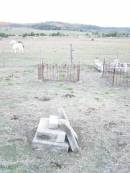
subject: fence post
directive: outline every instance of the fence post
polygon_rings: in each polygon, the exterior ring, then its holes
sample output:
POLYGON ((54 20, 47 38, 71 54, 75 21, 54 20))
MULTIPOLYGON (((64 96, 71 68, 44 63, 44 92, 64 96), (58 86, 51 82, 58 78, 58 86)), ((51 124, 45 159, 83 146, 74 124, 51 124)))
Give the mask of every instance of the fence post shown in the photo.
POLYGON ((104 77, 105 69, 105 57, 103 63, 103 68, 102 77, 104 77))
POLYGON ((77 65, 77 81, 81 80, 80 79, 80 65, 81 64, 77 65))
POLYGON ((114 86, 115 80, 116 68, 114 66, 113 75, 112 82, 112 86, 114 86))
POLYGON ((70 44, 70 56, 71 66, 73 63, 73 51, 72 44, 70 44))
POLYGON ((41 78, 41 67, 39 63, 38 65, 38 80, 42 79, 41 78))

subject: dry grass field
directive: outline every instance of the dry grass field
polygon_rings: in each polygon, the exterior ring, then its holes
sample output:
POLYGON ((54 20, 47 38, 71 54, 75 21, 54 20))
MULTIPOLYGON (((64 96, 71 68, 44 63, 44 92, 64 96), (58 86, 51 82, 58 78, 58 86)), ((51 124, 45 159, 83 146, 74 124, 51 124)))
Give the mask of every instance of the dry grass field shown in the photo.
POLYGON ((111 38, 107 39, 96 39, 93 41, 83 36, 73 36, 69 37, 16 38, 24 43, 24 54, 13 53, 10 44, 9 46, 10 38, 0 40, 0 173, 87 173, 130 173, 130 88, 119 88, 108 86, 103 78, 101 78, 101 74, 92 67, 95 57, 99 57, 102 61, 105 58, 119 58, 122 63, 126 61, 130 63, 130 39, 115 39, 111 38), (79 137, 80 153, 59 153, 47 151, 37 151, 32 149, 31 143, 37 127, 40 117, 47 117, 51 114, 57 114, 57 109, 61 104, 64 108, 72 125, 79 137), (38 81, 37 76, 37 65, 40 61, 42 57, 45 63, 70 63, 70 44, 72 44, 74 51, 73 50, 74 63, 81 63, 81 77, 79 82, 75 83, 64 82, 38 81), (66 97, 66 94, 72 94, 72 97, 66 97))

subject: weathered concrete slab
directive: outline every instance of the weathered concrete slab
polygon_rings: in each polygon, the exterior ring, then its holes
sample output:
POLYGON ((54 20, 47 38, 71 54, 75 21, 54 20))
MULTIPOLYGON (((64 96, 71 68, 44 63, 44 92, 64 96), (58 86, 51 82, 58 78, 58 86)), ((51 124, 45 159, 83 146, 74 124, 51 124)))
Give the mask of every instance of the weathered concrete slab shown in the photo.
POLYGON ((49 129, 49 119, 47 118, 41 118, 37 129, 37 136, 41 138, 43 140, 47 140, 51 142, 59 142, 61 143, 65 141, 66 132, 65 132, 62 130, 58 128, 59 129, 49 129))
POLYGON ((95 68, 100 72, 104 71, 103 70, 103 62, 101 62, 97 57, 94 61, 95 64, 95 68))
POLYGON ((53 115, 49 117, 51 118, 41 118, 38 126, 37 131, 34 138, 32 142, 33 147, 39 149, 44 149, 55 150, 67 151, 70 149, 74 152, 75 152, 79 151, 79 147, 77 141, 78 138, 76 133, 71 126, 67 116, 63 108, 59 109, 59 116, 55 116, 53 115))
POLYGON ((55 151, 59 151, 57 150, 68 152, 69 148, 69 144, 66 142, 61 142, 63 143, 59 142, 61 143, 57 142, 53 142, 46 140, 44 140, 37 136, 37 132, 32 142, 32 147, 39 150, 41 149, 45 149, 55 151))
POLYGON ((58 116, 52 115, 50 115, 49 120, 49 129, 57 129, 58 127, 58 116))

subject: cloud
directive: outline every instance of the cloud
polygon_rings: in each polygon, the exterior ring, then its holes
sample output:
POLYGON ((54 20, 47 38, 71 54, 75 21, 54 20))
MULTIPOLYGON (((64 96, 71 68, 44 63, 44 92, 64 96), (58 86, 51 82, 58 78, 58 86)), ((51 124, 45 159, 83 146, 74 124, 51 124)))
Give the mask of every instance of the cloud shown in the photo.
POLYGON ((129 19, 130 18, 129 1, 127 0, 32 0, 3 0, 1 1, 0 10, 0 20, 3 21, 20 22, 18 23, 31 22, 42 22, 50 20, 53 21, 59 21, 75 23, 93 24, 103 26, 130 26, 129 19))

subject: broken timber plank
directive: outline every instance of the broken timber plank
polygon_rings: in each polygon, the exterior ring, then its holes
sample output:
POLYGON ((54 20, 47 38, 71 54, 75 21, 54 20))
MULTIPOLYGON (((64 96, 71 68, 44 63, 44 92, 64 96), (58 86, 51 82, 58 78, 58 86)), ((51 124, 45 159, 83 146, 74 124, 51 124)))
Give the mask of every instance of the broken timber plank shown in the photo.
POLYGON ((65 119, 68 123, 68 125, 71 131, 74 135, 77 141, 78 139, 78 137, 76 133, 72 127, 71 126, 68 118, 66 114, 66 113, 62 107, 58 109, 58 113, 59 111, 60 118, 65 119))
POLYGON ((74 152, 78 152, 79 151, 79 147, 76 139, 74 135, 74 133, 72 133, 72 129, 70 125, 70 123, 69 125, 67 121, 63 119, 59 119, 59 128, 65 131, 66 132, 68 141, 70 145, 71 150, 74 152))

